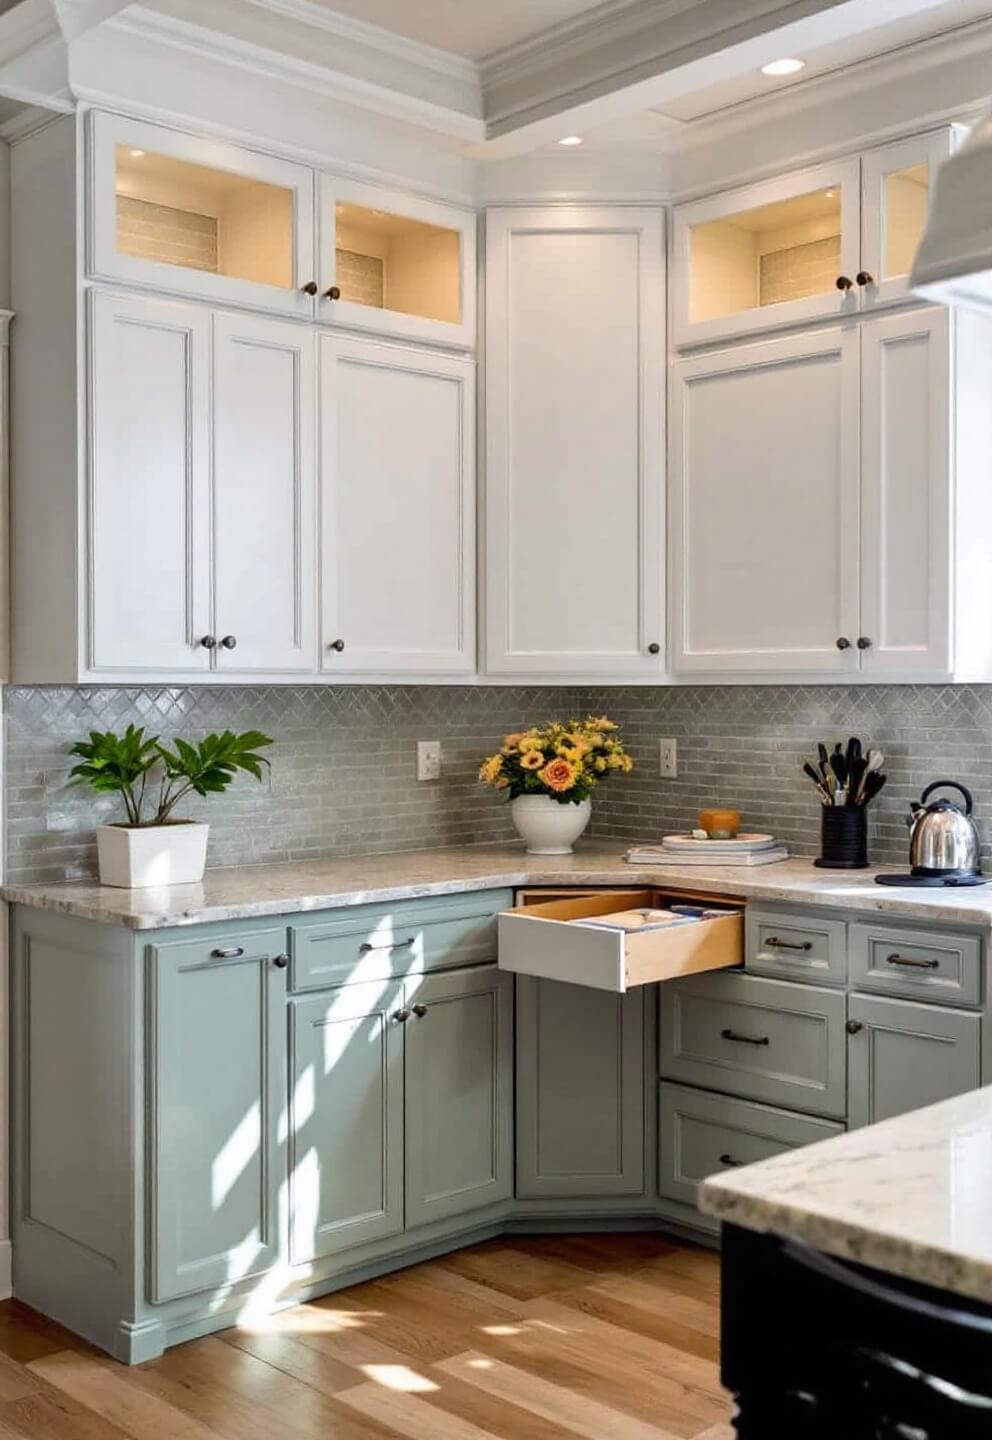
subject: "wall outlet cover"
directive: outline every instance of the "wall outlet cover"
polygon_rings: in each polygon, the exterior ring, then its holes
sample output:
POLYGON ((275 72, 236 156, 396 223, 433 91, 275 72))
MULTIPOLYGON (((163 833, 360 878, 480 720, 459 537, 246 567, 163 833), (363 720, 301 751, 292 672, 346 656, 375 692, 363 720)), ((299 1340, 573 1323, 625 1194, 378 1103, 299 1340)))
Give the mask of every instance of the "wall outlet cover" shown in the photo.
POLYGON ((677 778, 678 771, 677 764, 677 742, 675 738, 662 738, 659 743, 659 752, 660 764, 659 773, 662 778, 677 778))
POLYGON ((441 779, 441 742, 437 740, 417 742, 417 781, 429 781, 441 779))

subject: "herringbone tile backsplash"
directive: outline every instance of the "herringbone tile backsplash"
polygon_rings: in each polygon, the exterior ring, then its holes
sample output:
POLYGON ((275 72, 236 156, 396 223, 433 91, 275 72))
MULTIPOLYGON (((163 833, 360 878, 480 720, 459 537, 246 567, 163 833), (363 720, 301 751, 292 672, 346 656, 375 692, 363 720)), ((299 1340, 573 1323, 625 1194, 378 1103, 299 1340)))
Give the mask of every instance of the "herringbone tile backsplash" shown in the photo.
POLYGON ((6 694, 7 878, 21 882, 90 876, 95 872, 94 825, 119 815, 112 800, 66 787, 71 743, 92 729, 122 728, 130 719, 163 736, 203 734, 213 729, 259 727, 274 737, 271 780, 262 785, 240 779, 227 795, 188 808, 212 822, 210 865, 265 862, 339 854, 505 841, 514 836, 502 801, 475 783, 478 761, 507 731, 553 716, 605 712, 622 723, 638 768, 632 777, 610 780, 595 797, 592 834, 621 841, 653 838, 691 826, 700 807, 719 802, 742 809, 747 827, 774 831, 796 855, 817 853, 820 806, 800 767, 819 739, 844 740, 853 733, 887 752, 888 787, 871 812, 871 856, 875 862, 900 867, 908 855, 904 812, 927 781, 955 777, 973 788, 984 833, 992 840, 992 687, 911 686, 675 687, 573 689, 427 686, 259 687, 173 689, 10 687, 6 694), (444 777, 434 784, 415 781, 415 742, 438 738, 442 741, 444 777), (679 779, 658 779, 658 740, 662 735, 678 738, 679 779))

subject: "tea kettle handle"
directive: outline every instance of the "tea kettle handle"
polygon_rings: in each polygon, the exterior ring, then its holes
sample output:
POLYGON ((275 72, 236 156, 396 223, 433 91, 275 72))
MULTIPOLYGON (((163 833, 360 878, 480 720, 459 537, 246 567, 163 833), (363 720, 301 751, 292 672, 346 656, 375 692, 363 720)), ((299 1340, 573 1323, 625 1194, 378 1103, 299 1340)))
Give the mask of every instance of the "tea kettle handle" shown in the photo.
POLYGON ((954 788, 964 797, 966 804, 965 815, 971 816, 973 809, 973 798, 971 792, 963 785, 958 782, 947 780, 938 780, 927 786, 921 795, 920 804, 925 804, 929 796, 935 791, 941 788, 954 788))

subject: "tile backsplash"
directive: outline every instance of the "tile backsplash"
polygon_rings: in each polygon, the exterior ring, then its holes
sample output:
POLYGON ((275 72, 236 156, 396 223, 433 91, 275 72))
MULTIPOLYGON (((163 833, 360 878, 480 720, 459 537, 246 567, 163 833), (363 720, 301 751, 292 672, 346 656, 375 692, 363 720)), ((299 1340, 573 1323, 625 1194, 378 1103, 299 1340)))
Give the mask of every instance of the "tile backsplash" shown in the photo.
POLYGON ((515 688, 431 686, 114 688, 8 687, 5 698, 8 879, 19 882, 88 876, 95 872, 94 824, 119 816, 113 800, 66 787, 69 745, 92 729, 122 728, 130 719, 156 733, 200 735, 212 729, 258 727, 275 737, 271 779, 262 785, 240 778, 227 795, 189 806, 189 813, 211 819, 211 865, 275 861, 335 854, 504 841, 514 837, 508 813, 498 798, 475 783, 478 761, 507 731, 557 714, 608 713, 622 723, 638 768, 630 779, 613 779, 595 797, 592 834, 625 842, 689 828, 699 808, 718 801, 741 809, 748 827, 772 830, 796 855, 817 853, 820 806, 800 767, 820 740, 845 740, 852 732, 886 750, 889 786, 871 811, 871 859, 897 868, 905 864, 908 846, 903 814, 927 781, 956 778, 973 788, 989 861, 992 854, 992 686, 837 686, 515 688), (415 781, 416 740, 441 739, 444 771, 441 782, 415 781), (679 779, 658 778, 658 738, 678 739, 679 779))

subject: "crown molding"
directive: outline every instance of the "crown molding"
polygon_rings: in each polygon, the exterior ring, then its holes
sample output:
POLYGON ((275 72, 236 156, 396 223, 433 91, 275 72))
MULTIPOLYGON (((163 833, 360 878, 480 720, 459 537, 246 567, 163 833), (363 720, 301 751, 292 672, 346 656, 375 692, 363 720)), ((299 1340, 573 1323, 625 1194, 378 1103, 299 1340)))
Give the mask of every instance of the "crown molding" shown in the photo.
POLYGON ((482 64, 481 70, 487 127, 490 137, 498 138, 561 111, 651 79, 673 69, 774 30, 843 5, 846 0, 611 0, 591 13, 520 46, 509 47, 482 64))
POLYGON ((400 45, 393 34, 379 44, 383 31, 332 14, 305 0, 211 0, 211 26, 202 23, 203 5, 174 0, 167 11, 152 4, 132 5, 108 19, 105 28, 312 92, 467 143, 483 140, 482 100, 475 68, 426 47, 400 45), (284 29, 280 22, 287 19, 295 23, 284 29))

